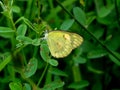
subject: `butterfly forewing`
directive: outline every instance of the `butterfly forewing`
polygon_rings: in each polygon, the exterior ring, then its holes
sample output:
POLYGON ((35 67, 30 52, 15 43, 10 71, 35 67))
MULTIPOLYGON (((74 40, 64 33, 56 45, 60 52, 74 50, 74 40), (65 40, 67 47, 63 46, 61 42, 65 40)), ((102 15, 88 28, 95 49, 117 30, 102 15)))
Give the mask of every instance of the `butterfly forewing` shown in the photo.
POLYGON ((71 37, 68 33, 64 33, 60 31, 53 31, 49 33, 48 36, 47 42, 51 53, 52 55, 53 56, 57 58, 61 58, 67 56, 69 53, 70 55, 71 50, 72 52, 72 47, 73 47, 71 43, 72 43, 71 38, 71 37))

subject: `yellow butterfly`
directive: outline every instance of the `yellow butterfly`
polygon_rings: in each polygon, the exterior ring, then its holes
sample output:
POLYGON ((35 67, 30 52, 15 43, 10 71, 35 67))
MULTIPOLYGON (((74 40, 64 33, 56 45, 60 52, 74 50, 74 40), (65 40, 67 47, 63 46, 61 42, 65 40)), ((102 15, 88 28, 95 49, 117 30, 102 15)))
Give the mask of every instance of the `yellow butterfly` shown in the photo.
POLYGON ((45 37, 47 41, 48 46, 52 56, 56 58, 61 58, 65 57, 69 55, 73 49, 77 48, 78 46, 82 44, 83 40, 83 38, 79 35, 75 33, 73 33, 62 31, 52 31, 50 32, 46 34, 45 33, 45 37))

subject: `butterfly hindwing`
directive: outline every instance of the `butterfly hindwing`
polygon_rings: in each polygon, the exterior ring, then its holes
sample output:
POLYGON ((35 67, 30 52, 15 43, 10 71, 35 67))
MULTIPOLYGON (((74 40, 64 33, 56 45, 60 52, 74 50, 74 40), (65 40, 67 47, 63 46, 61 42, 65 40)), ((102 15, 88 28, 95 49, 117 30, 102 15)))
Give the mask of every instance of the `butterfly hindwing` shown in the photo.
POLYGON ((79 35, 75 33, 71 33, 72 41, 73 50, 75 48, 76 48, 82 44, 83 40, 83 38, 79 35))

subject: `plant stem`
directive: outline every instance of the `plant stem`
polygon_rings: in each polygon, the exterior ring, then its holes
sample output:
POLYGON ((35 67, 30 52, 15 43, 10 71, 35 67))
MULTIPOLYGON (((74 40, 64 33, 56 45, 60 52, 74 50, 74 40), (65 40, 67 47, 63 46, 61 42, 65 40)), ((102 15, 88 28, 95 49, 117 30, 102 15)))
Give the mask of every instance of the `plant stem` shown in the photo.
POLYGON ((37 86, 39 86, 44 76, 48 66, 48 63, 47 63, 45 68, 37 84, 37 86))
POLYGON ((74 64, 72 68, 74 80, 74 82, 78 82, 82 80, 80 71, 79 66, 78 64, 74 64))

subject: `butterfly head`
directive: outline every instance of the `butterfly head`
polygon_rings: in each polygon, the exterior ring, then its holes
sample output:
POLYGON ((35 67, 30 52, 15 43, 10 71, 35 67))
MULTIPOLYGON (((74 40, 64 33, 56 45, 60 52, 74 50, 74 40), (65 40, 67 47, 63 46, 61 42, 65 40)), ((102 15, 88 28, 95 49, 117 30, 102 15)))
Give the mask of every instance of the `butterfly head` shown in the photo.
POLYGON ((48 37, 48 30, 45 30, 44 33, 44 38, 42 38, 46 40, 48 37))

